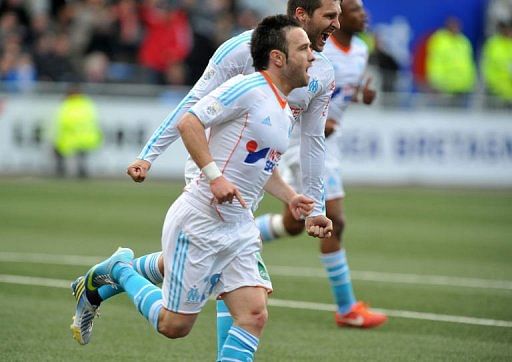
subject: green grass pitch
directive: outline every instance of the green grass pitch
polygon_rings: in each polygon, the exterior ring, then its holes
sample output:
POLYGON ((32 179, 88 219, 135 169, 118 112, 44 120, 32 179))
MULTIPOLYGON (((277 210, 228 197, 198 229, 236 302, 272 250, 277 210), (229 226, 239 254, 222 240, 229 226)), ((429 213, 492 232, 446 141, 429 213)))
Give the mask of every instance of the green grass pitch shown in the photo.
MULTIPOLYGON (((326 278, 321 275, 317 241, 306 236, 285 239, 265 245, 263 254, 273 280, 275 292, 270 298, 287 306, 269 305, 270 318, 255 358, 262 361, 512 361, 512 190, 348 187, 346 200, 347 226, 345 242, 357 297, 393 314, 386 325, 372 330, 339 329, 334 325, 332 312, 321 309, 333 302, 326 278), (308 309, 290 307, 291 302, 310 302, 308 309), (452 322, 431 320, 439 316, 456 318, 452 322)), ((107 181, 73 181, 21 178, 0 178, 0 359, 4 361, 131 361, 215 361, 215 322, 214 303, 210 301, 201 314, 191 334, 183 340, 168 340, 154 332, 124 295, 118 296, 103 304, 89 346, 79 346, 71 337, 69 326, 74 309, 74 300, 66 284, 89 268, 81 257, 108 257, 118 245, 130 246, 139 255, 160 249, 160 231, 167 208, 180 192, 182 184, 149 180, 140 185, 127 180, 107 181)), ((281 211, 281 204, 267 196, 259 212, 281 211)))

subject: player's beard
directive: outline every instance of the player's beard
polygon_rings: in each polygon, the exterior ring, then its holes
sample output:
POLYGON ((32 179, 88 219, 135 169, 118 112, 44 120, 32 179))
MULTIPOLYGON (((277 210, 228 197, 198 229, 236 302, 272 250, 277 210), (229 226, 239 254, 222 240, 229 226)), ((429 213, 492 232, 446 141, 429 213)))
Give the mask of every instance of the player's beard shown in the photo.
POLYGON ((301 66, 297 65, 293 65, 289 63, 285 75, 293 89, 307 86, 309 82, 309 76, 307 73, 307 68, 306 70, 301 66))

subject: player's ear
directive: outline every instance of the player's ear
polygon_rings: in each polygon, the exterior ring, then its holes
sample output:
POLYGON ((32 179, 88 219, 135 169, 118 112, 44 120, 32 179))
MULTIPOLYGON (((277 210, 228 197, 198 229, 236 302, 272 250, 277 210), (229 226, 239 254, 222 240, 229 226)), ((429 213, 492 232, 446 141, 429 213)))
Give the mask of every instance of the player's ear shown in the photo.
POLYGON ((304 8, 300 7, 297 7, 295 11, 295 16, 298 21, 303 23, 307 20, 308 16, 308 15, 304 8))
POLYGON ((277 50, 272 50, 270 53, 270 59, 276 66, 281 67, 284 65, 284 55, 281 51, 277 50))

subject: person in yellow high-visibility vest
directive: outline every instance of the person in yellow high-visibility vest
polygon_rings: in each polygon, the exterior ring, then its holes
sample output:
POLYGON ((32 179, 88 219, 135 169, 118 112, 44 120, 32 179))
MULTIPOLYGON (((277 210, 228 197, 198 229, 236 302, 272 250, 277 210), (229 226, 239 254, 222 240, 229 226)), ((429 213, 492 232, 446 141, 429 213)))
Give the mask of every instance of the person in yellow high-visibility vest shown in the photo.
POLYGON ((458 19, 451 17, 446 20, 445 28, 440 29, 432 34, 427 43, 426 74, 428 82, 431 88, 439 92, 447 94, 467 94, 473 91, 477 78, 477 74, 475 62, 473 56, 473 49, 471 44, 467 37, 461 33, 461 27, 458 19))
POLYGON ((507 102, 512 104, 512 22, 507 23, 503 22, 498 24, 498 33, 492 36, 485 42, 482 55, 482 71, 485 84, 490 93, 507 102))
POLYGON ((65 159, 76 155, 78 167, 78 176, 83 178, 88 176, 87 167, 86 168, 87 154, 91 151, 96 149, 101 145, 102 137, 102 133, 97 122, 97 112, 93 101, 87 96, 80 91, 79 87, 75 85, 68 90, 66 97, 59 107, 56 122, 54 143, 54 147, 56 159, 56 172, 58 176, 64 176, 66 172, 65 163, 65 159))

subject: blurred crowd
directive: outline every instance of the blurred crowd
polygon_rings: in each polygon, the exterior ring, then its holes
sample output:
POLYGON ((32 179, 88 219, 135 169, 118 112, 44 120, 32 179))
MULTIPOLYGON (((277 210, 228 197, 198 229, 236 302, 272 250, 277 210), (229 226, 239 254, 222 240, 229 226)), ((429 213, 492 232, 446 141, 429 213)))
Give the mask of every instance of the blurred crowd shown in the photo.
POLYGON ((232 35, 254 27, 262 16, 259 7, 250 1, 237 0, 0 0, 0 81, 13 90, 29 89, 34 81, 67 82, 119 82, 188 85, 198 78, 217 46, 232 35))
MULTIPOLYGON (((174 85, 191 85, 199 78, 213 52, 223 41, 245 30, 253 28, 263 16, 284 11, 286 0, 255 1, 249 0, 0 0, 0 81, 2 88, 14 91, 30 89, 36 81, 64 82, 169 84, 174 85)), ((464 34, 463 25, 455 18, 449 18, 444 27, 424 36, 417 44, 413 44, 412 62, 405 67, 402 58, 409 56, 407 46, 402 49, 390 49, 389 39, 397 39, 407 33, 407 24, 394 24, 394 32, 384 37, 361 34, 372 50, 371 62, 379 72, 381 89, 387 92, 405 91, 399 83, 405 69, 412 78, 412 86, 405 90, 444 94, 454 96, 464 104, 466 96, 482 89, 507 103, 512 103, 512 0, 490 1, 487 38, 478 54, 464 34)), ((407 44, 407 39, 403 39, 402 44, 407 44)))

